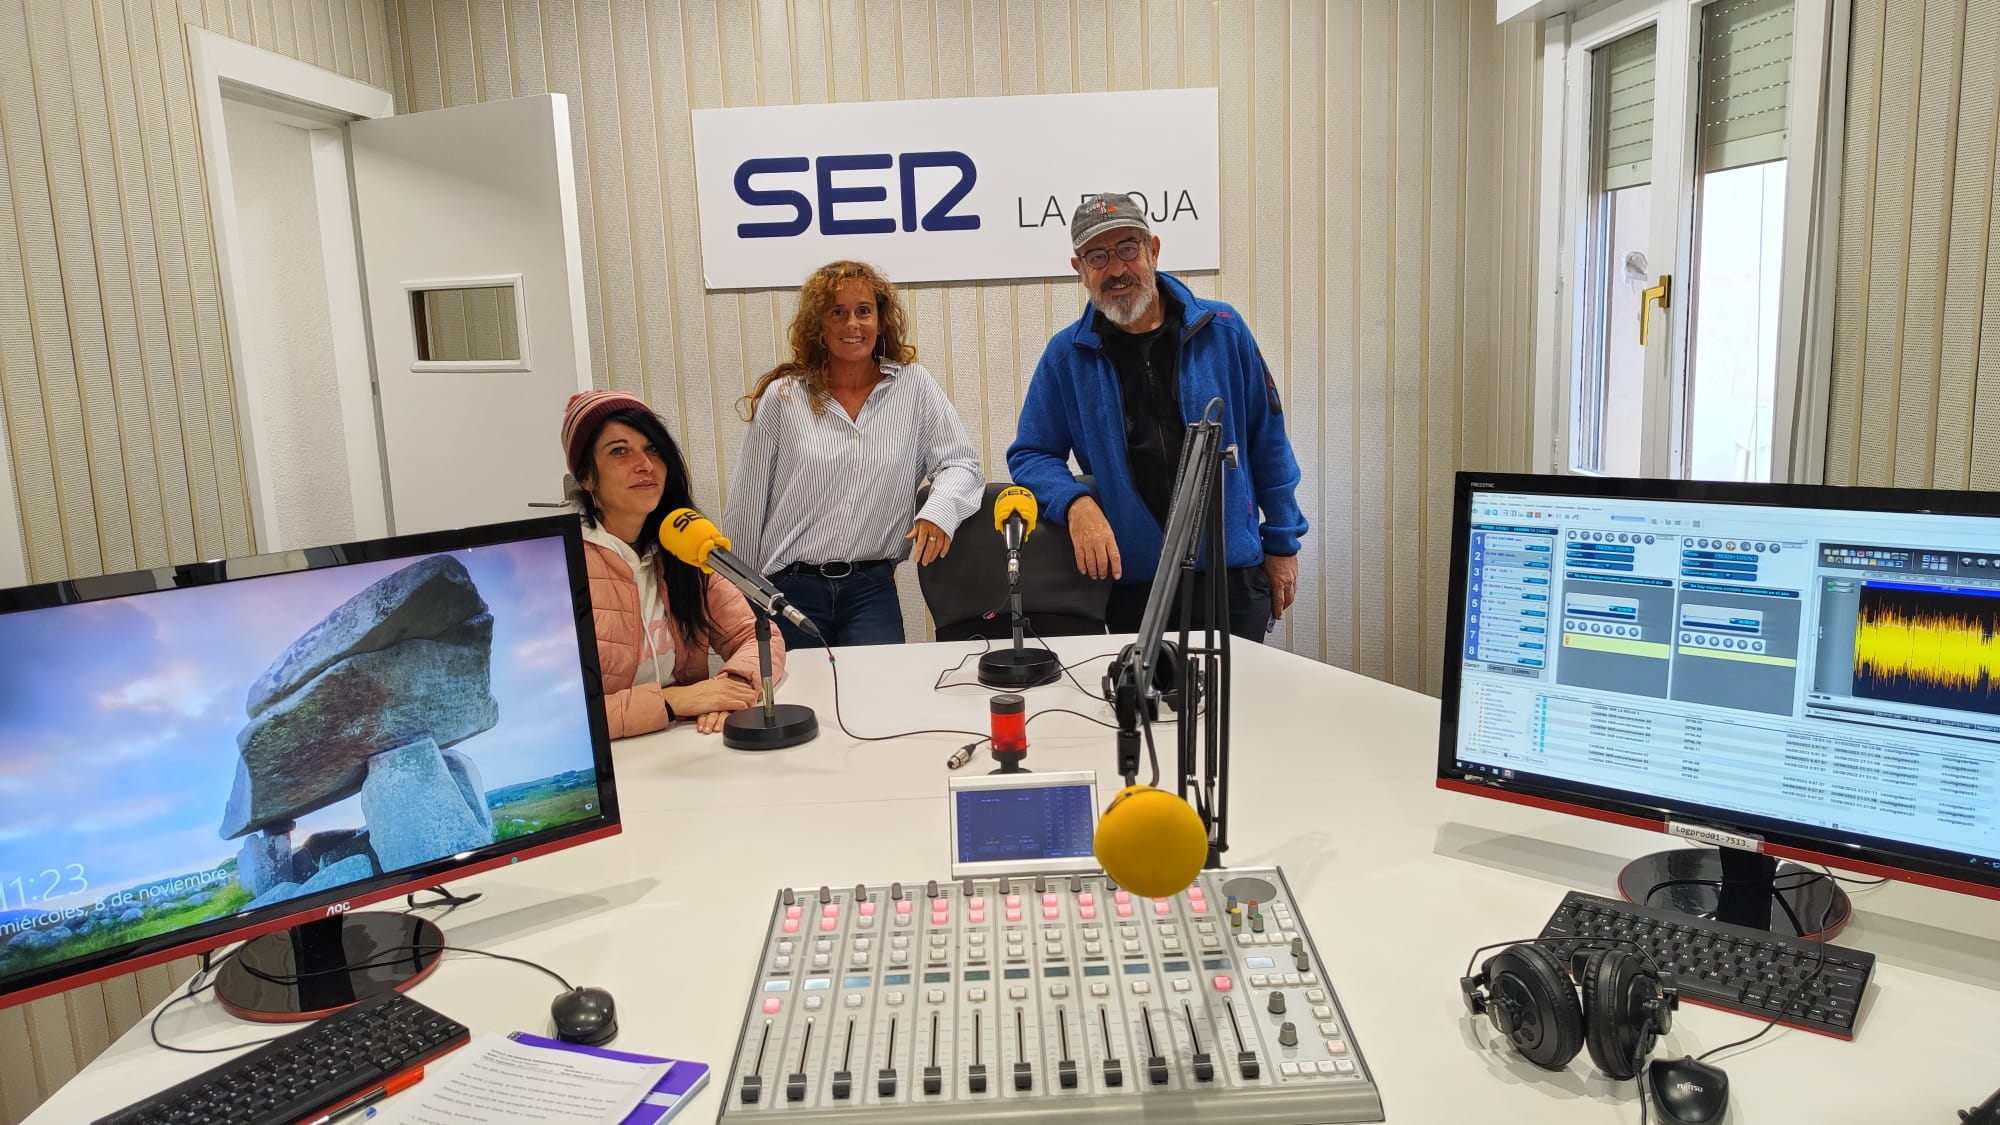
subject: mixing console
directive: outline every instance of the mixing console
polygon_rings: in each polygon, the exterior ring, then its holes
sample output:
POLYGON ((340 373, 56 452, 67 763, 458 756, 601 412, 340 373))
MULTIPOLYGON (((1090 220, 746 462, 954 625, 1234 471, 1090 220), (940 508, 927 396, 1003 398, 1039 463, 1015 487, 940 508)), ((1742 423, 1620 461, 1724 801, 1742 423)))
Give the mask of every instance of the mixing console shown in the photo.
POLYGON ((1292 1125, 1383 1121, 1380 1096, 1278 868, 1205 871, 1193 887, 1172 899, 1139 899, 1097 875, 1044 875, 781 891, 772 917, 719 1120, 771 1116, 806 1121, 1062 1121, 1292 1125))

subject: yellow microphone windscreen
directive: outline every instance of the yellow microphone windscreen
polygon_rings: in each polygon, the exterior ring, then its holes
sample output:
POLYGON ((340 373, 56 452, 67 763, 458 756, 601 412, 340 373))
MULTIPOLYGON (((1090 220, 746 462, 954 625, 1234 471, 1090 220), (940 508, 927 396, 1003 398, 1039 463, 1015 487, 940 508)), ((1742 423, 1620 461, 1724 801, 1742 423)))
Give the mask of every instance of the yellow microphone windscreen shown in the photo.
POLYGON ((722 534, 714 523, 690 507, 673 510, 662 522, 658 533, 661 544, 668 553, 681 561, 708 571, 707 558, 710 551, 717 547, 727 550, 731 542, 722 534))
POLYGON ((1012 515, 1019 514, 1023 519, 1026 532, 1032 532, 1038 519, 1038 504, 1032 492, 1026 488, 1018 485, 1003 489, 995 498, 994 510, 994 526, 996 531, 1003 530, 1007 519, 1012 515))
POLYGON ((1166 898, 1191 886, 1207 859, 1208 836, 1198 813, 1177 794, 1136 784, 1121 791, 1099 819, 1094 844, 1095 855, 1107 876, 1122 888, 1148 898, 1166 898))

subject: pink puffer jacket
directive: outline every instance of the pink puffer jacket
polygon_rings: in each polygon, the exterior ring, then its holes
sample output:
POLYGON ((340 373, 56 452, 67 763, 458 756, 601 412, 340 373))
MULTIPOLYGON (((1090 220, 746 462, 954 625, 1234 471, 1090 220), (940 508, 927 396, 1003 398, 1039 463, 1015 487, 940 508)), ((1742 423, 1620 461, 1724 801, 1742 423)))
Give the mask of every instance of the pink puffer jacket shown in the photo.
MULTIPOLYGON (((616 739, 660 730, 669 724, 659 685, 633 686, 643 643, 638 587, 630 568, 614 551, 587 541, 584 545, 610 737, 616 739)), ((759 684, 754 612, 741 593, 722 576, 710 574, 706 584, 708 631, 690 641, 669 613, 669 628, 676 641, 674 682, 684 684, 707 680, 711 647, 725 657, 724 673, 754 685, 759 684)), ((782 679, 785 665, 783 639, 774 627, 771 642, 774 681, 782 679)))

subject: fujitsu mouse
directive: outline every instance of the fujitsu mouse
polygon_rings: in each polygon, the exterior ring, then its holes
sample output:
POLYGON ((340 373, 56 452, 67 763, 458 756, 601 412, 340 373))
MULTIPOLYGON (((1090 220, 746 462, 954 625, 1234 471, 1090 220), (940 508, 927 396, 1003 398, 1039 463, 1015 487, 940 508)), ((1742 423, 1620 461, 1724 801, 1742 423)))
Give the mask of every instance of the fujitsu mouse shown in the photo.
POLYGON ((1724 1071, 1687 1056, 1677 1060, 1657 1059, 1650 1063, 1648 1078, 1653 1105, 1660 1120, 1668 1125, 1710 1125, 1721 1120, 1727 1109, 1728 1079, 1724 1071))

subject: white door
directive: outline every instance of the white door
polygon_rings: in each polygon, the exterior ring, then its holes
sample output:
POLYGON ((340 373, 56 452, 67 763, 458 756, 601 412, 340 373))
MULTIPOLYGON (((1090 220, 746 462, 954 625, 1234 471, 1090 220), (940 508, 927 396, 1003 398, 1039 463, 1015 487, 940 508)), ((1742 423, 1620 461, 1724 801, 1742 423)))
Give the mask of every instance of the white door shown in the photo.
POLYGON ((531 502, 559 498, 564 465, 558 437, 562 409, 571 393, 590 389, 591 373, 567 105, 563 94, 550 94, 353 123, 348 126, 356 218, 378 391, 392 530, 401 534, 527 518, 531 502))

